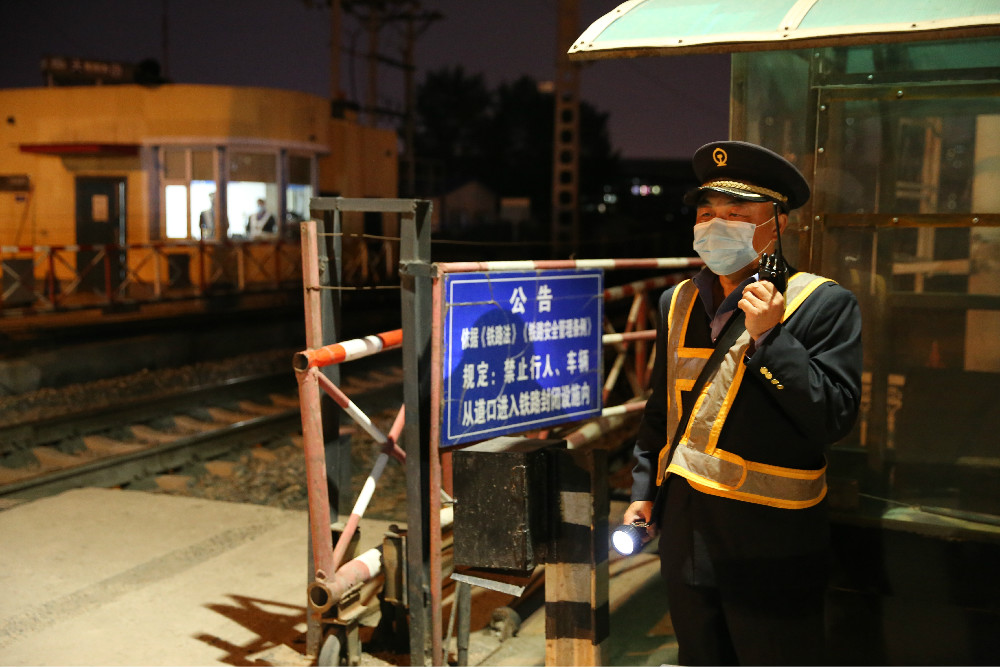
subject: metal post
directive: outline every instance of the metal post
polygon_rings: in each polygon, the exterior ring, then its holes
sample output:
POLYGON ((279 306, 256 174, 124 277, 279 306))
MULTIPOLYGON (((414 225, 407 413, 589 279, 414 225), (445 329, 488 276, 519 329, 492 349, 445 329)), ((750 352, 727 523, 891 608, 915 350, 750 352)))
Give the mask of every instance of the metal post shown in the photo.
POLYGON ((468 655, 470 635, 471 601, 471 585, 466 582, 458 582, 456 586, 456 599, 454 603, 457 607, 457 665, 463 667, 468 665, 468 655))
MULTIPOLYGON (((430 457, 430 489, 428 498, 430 521, 428 544, 430 562, 431 647, 432 665, 444 664, 442 601, 443 603, 442 536, 440 521, 443 475, 440 448, 440 409, 433 409, 430 416, 430 457)), ((430 388, 431 406, 439 406, 442 396, 441 378, 443 342, 443 281, 438 277, 432 277, 431 346, 430 350, 431 368, 430 388)))
MULTIPOLYGON (((318 243, 317 247, 320 276, 320 285, 326 288, 321 290, 322 332, 322 347, 344 340, 341 309, 342 299, 340 288, 342 284, 342 216, 339 210, 325 210, 322 221, 317 220, 318 243)), ((349 438, 340 439, 339 430, 341 409, 334 401, 323 401, 322 406, 323 425, 325 436, 325 444, 327 479, 332 517, 339 519, 342 513, 349 513, 352 500, 349 438)), ((340 365, 330 365, 322 369, 323 375, 336 385, 340 386, 340 365)))
POLYGON ((429 428, 430 416, 430 350, 432 307, 432 283, 430 271, 431 227, 429 201, 414 201, 412 212, 402 214, 400 229, 401 239, 400 255, 401 309, 403 336, 404 401, 406 415, 403 440, 406 448, 407 508, 407 589, 410 618, 410 665, 426 665, 426 644, 429 632, 430 578, 429 565, 430 485, 431 455, 429 428))
MULTIPOLYGON (((320 460, 323 447, 323 427, 321 417, 321 404, 316 376, 310 372, 299 375, 299 388, 303 417, 303 434, 307 469, 310 513, 307 580, 311 585, 315 580, 316 568, 325 560, 325 549, 330 549, 330 561, 332 565, 332 535, 329 529, 329 502, 324 461, 320 460)), ((318 247, 317 224, 315 220, 307 220, 301 226, 306 346, 311 350, 322 346, 322 328, 320 284, 320 268, 318 262, 318 247)), ((306 654, 318 657, 322 640, 322 612, 307 604, 306 654)), ((327 571, 326 576, 333 576, 333 572, 327 571)))
POLYGON ((605 665, 603 651, 609 633, 609 601, 608 528, 609 496, 606 482, 607 464, 607 451, 598 449, 574 449, 551 451, 559 497, 556 503, 557 523, 550 552, 545 568, 546 665, 605 665))

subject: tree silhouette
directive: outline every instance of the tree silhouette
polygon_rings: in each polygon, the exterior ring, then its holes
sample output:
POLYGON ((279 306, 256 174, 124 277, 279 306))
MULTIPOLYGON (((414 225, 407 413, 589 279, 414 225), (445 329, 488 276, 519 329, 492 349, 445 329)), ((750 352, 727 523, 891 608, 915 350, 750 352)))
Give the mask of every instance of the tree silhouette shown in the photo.
MULTIPOLYGON (((494 91, 489 91, 481 74, 467 74, 460 65, 429 72, 417 91, 417 110, 416 155, 421 165, 433 164, 443 175, 436 180, 434 194, 472 180, 479 180, 503 197, 530 197, 534 218, 548 221, 551 209, 551 186, 554 135, 554 99, 552 93, 542 91, 535 79, 525 76, 511 83, 503 83, 494 91)), ((588 103, 582 101, 580 113, 581 200, 590 195, 599 196, 601 187, 616 176, 617 154, 612 152, 607 127, 608 114, 600 112, 588 103)))
POLYGON ((417 128, 414 142, 416 155, 422 164, 430 163, 444 170, 446 176, 436 184, 438 189, 452 183, 477 178, 482 179, 483 167, 487 157, 487 138, 492 120, 493 100, 482 75, 467 75, 461 65, 428 73, 424 83, 417 88, 416 101, 417 128))

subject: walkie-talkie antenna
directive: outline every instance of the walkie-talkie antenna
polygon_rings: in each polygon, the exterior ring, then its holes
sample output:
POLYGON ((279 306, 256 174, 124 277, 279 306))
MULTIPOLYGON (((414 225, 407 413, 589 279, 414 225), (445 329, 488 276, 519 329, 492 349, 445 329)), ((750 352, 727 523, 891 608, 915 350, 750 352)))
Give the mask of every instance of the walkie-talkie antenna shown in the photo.
POLYGON ((779 210, 778 202, 772 202, 773 208, 773 213, 775 224, 776 239, 775 248, 775 254, 779 264, 779 269, 785 269, 781 240, 780 229, 780 225, 778 220, 779 210))
POLYGON ((777 203, 773 202, 774 219, 776 228, 776 239, 774 253, 763 253, 760 260, 759 271, 759 279, 771 282, 783 294, 787 286, 788 268, 783 256, 780 233, 780 225, 778 220, 779 208, 777 203))

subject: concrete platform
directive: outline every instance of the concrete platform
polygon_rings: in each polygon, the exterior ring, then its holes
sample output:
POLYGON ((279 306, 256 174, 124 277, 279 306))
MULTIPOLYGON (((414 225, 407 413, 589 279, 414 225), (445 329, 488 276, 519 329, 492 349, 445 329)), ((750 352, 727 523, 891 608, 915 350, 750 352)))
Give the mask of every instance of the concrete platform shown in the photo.
MULTIPOLYGON (((82 489, 0 510, 0 665, 207 665, 300 664, 304 652, 307 520, 305 512, 122 490, 82 489)), ((611 639, 608 643, 608 664, 658 664, 675 661, 676 654, 661 593, 653 581, 658 565, 655 555, 645 554, 611 563, 611 639)), ((518 636, 501 643, 488 628, 473 632, 470 660, 473 664, 544 665, 544 607, 525 618, 518 636)), ((387 522, 363 521, 362 550, 380 543, 387 522)), ((387 664, 367 655, 364 664, 387 664)))
POLYGON ((246 657, 277 644, 295 643, 304 629, 307 518, 302 512, 129 491, 83 489, 17 506, 0 514, 0 591, 0 663, 7 665, 174 665, 249 664, 246 657))

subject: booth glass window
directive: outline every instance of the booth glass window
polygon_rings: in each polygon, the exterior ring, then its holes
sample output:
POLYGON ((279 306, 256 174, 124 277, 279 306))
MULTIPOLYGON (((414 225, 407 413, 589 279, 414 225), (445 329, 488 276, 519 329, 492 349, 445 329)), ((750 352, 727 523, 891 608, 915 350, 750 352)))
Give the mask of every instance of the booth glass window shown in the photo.
POLYGON ((297 155, 288 155, 288 184, 286 190, 286 222, 293 225, 310 218, 310 200, 313 196, 313 176, 312 171, 313 161, 312 157, 297 155))
POLYGON ((273 215, 277 221, 279 212, 278 189, 278 154, 274 152, 255 152, 230 150, 228 162, 229 168, 227 190, 227 215, 229 236, 236 238, 249 238, 253 229, 250 223, 250 217, 258 215, 258 202, 263 199, 266 215, 273 215))
MULTIPOLYGON (((733 55, 734 138, 766 146, 783 156, 805 173, 809 171, 813 148, 812 139, 803 120, 809 113, 810 51, 782 51, 733 55)), ((801 220, 802 211, 796 211, 791 213, 789 231, 782 238, 784 252, 794 265, 800 264, 800 230, 808 225, 801 220)))
POLYGON ((988 168, 983 159, 1000 129, 1000 98, 981 98, 969 91, 947 91, 945 87, 909 90, 896 99, 897 92, 881 89, 860 99, 860 91, 823 91, 819 96, 826 118, 820 138, 824 152, 817 158, 815 178, 817 193, 828 213, 851 214, 889 213, 894 215, 985 212, 972 187, 979 171, 988 168))
POLYGON ((165 239, 186 240, 199 238, 204 234, 204 238, 211 238, 218 220, 214 205, 214 199, 216 190, 215 153, 214 149, 199 149, 179 147, 162 147, 161 152, 161 180, 165 239))
POLYGON ((825 50, 824 68, 819 75, 842 74, 853 74, 868 75, 878 71, 880 75, 895 74, 895 78, 911 78, 915 73, 973 69, 994 70, 1000 67, 1000 39, 970 39, 966 40, 934 41, 903 43, 885 43, 847 47, 825 50))
MULTIPOLYGON (((833 446, 830 458, 830 479, 851 480, 863 499, 878 499, 891 509, 918 506, 982 515, 1000 515, 1000 446, 995 435, 1000 429, 1000 165, 1000 38, 957 41, 867 45, 734 55, 734 138, 758 142, 792 159, 804 172, 814 192, 794 226, 801 244, 799 266, 834 279, 856 295, 862 313, 863 393, 859 420, 851 434, 833 446)), ((842 503, 845 496, 831 490, 831 497, 842 503)))

